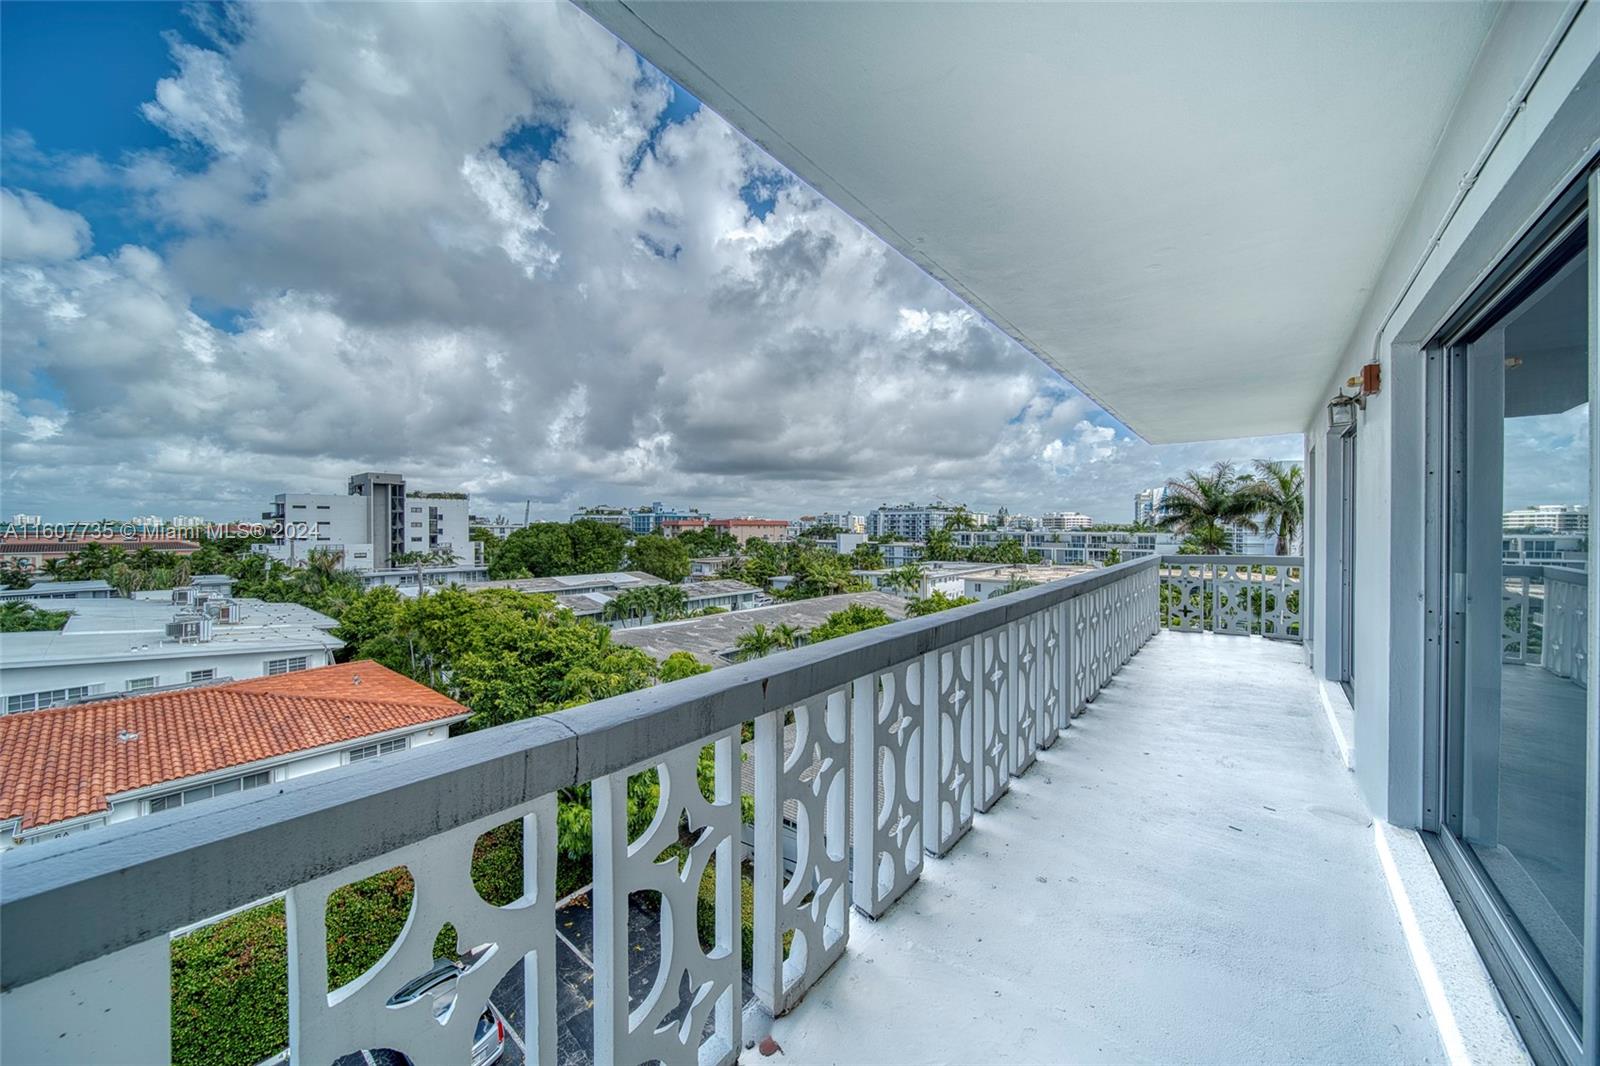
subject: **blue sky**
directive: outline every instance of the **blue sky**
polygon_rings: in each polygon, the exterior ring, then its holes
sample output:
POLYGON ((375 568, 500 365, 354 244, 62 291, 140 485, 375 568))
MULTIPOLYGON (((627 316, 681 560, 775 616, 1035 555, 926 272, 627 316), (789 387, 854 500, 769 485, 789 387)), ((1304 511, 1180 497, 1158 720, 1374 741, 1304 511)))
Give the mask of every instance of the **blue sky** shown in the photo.
POLYGON ((1212 460, 1298 455, 1295 437, 1151 449, 578 12, 565 5, 269 5, 230 9, 142 3, 5 3, 0 10, 5 235, 3 485, 10 508, 62 520, 126 513, 254 514, 278 490, 338 487, 355 469, 402 469, 419 485, 469 489, 483 510, 563 515, 583 503, 663 500, 732 513, 794 513, 938 498, 1021 511, 1072 509, 1124 521, 1135 491, 1212 460))

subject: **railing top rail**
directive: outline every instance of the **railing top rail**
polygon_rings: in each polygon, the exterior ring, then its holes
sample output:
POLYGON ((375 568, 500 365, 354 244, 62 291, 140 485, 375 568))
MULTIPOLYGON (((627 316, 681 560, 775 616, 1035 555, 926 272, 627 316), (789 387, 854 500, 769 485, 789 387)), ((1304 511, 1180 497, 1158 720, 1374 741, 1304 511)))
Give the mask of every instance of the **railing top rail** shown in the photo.
POLYGON ((1187 554, 1165 554, 1161 556, 1163 564, 1179 563, 1184 564, 1211 564, 1215 565, 1301 567, 1305 566, 1303 556, 1271 555, 1209 555, 1187 554))
POLYGON ((450 741, 186 808, 0 853, 0 990, 16 987, 372 857, 505 810, 561 788, 583 784, 872 673, 1061 604, 1159 564, 1151 555, 965 607, 902 622, 563 711, 459 737, 450 741))

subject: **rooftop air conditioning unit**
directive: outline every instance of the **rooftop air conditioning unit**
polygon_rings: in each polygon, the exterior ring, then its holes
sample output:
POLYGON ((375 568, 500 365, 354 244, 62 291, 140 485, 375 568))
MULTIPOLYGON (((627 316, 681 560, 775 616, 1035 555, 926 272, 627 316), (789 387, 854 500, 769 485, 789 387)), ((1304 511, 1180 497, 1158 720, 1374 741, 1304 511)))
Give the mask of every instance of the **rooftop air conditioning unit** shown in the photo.
POLYGON ((165 632, 167 638, 186 643, 196 643, 208 641, 212 635, 213 620, 205 614, 182 613, 166 625, 165 632))
POLYGON ((217 622, 223 624, 229 624, 236 623, 242 620, 242 611, 241 606, 236 600, 215 598, 209 601, 208 609, 217 622))
POLYGON ((188 606, 194 602, 193 598, 198 590, 191 586, 180 586, 172 589, 171 594, 172 604, 179 606, 188 606))

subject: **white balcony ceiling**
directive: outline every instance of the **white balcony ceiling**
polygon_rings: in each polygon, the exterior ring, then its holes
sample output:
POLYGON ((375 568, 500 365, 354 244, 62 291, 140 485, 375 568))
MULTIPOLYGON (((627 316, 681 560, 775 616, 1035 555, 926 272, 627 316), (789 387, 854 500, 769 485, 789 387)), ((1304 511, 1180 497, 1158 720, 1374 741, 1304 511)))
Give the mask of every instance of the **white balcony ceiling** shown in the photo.
POLYGON ((860 4, 653 2, 581 2, 581 6, 807 181, 1027 346, 1146 439, 1160 442, 1300 431, 1328 383, 1498 8, 1471 4, 860 4))

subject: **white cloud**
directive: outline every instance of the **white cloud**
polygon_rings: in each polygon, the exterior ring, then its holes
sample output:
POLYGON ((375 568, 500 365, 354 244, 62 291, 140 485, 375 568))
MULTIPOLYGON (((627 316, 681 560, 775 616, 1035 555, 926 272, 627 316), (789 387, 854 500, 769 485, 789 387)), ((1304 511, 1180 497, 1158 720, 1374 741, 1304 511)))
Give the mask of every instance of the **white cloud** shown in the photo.
POLYGON ((0 257, 9 260, 61 260, 75 258, 90 246, 90 224, 79 214, 61 209, 26 190, 0 189, 0 257))
MULTIPOLYGON (((26 142, 7 140, 7 155, 57 169, 61 185, 112 177, 145 215, 163 243, 92 253, 87 225, 52 245, 60 254, 7 263, 0 284, 6 405, 4 491, 18 506, 66 517, 155 509, 249 516, 278 490, 338 485, 357 468, 401 469, 422 485, 470 489, 481 509, 565 514, 581 502, 658 500, 778 514, 936 496, 1022 511, 1070 507, 1125 521, 1134 490, 1215 458, 1298 454, 1292 439, 1152 449, 1113 429, 1080 394, 829 204, 776 172, 773 163, 709 111, 661 129, 671 87, 571 5, 270 5, 246 8, 210 48, 174 44, 175 73, 155 86, 144 113, 182 147, 112 160, 46 157, 26 142), (753 216, 739 194, 751 182, 776 202, 764 219, 753 216)), ((7 190, 7 231, 13 198, 41 217, 78 217, 7 190)))

